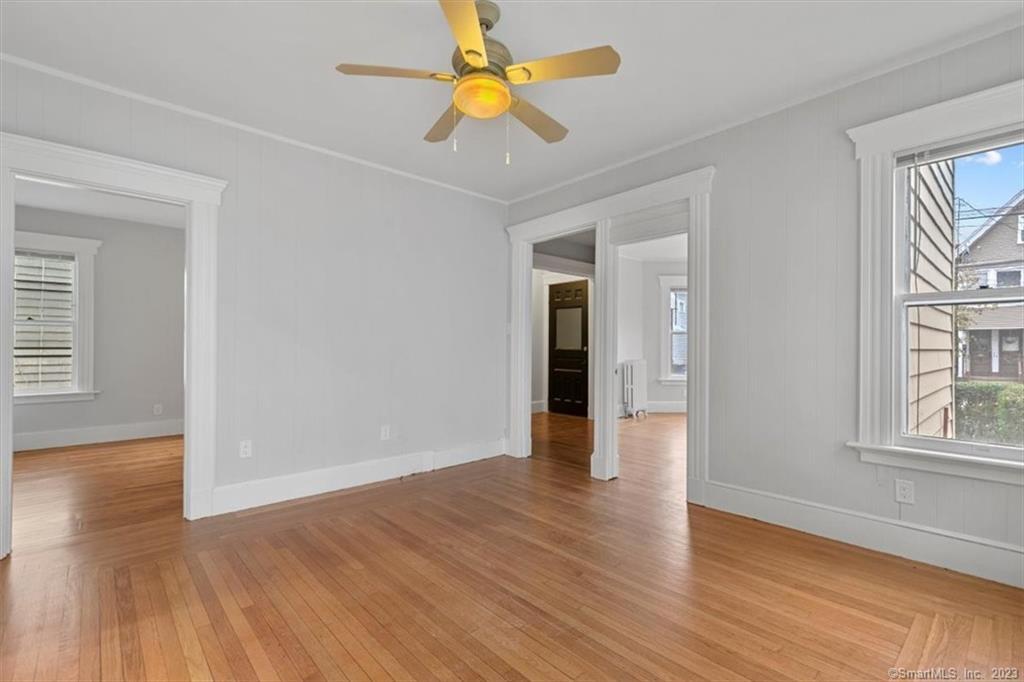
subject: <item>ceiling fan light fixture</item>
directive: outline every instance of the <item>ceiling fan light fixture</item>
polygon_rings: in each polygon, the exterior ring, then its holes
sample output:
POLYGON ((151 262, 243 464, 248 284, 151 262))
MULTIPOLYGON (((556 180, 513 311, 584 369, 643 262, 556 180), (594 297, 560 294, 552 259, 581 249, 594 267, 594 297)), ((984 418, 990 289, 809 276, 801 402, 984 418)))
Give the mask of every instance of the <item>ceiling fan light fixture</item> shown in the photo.
POLYGON ((456 107, 467 116, 479 119, 489 119, 497 117, 509 109, 512 99, 510 91, 506 83, 496 76, 484 72, 470 73, 459 80, 454 88, 453 101, 456 107))

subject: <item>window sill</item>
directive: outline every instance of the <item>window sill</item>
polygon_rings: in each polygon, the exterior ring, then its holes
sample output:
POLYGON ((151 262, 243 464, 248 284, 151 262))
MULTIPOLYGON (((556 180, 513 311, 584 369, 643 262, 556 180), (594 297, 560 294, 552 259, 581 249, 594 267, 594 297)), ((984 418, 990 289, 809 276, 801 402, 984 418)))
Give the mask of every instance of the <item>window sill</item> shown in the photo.
POLYGON ((871 445, 850 441, 847 446, 858 450, 862 462, 924 471, 1024 486, 1024 462, 973 455, 961 454, 891 445, 871 445))
POLYGON ((99 391, 67 391, 63 392, 41 393, 34 393, 14 395, 14 405, 53 403, 92 401, 99 393, 99 391))
POLYGON ((658 381, 662 384, 671 385, 680 385, 685 384, 687 380, 686 375, 672 375, 666 376, 659 377, 658 381))

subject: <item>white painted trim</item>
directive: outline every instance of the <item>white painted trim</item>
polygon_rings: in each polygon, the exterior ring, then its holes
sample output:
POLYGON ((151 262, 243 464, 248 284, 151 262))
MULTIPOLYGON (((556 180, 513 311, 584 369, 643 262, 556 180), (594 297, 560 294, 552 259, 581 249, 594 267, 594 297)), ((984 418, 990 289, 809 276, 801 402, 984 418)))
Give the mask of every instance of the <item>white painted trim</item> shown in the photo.
POLYGON ((591 455, 590 466, 591 476, 600 480, 609 480, 619 477, 617 406, 615 396, 615 386, 620 382, 618 356, 618 271, 619 267, 618 248, 611 243, 612 222, 609 217, 598 220, 596 228, 596 266, 593 316, 595 333, 591 341, 594 383, 594 451, 591 455))
MULTIPOLYGON (((189 520, 209 515, 214 476, 216 446, 217 250, 218 208, 226 183, 217 179, 129 159, 7 133, 0 133, 0 300, 13 301, 13 264, 15 228, 14 189, 17 176, 45 179, 184 205, 187 215, 186 238, 185 403, 184 514, 189 520)), ((12 382, 13 316, 9 305, 0 306, 0 450, 0 558, 11 552, 12 496, 13 401, 12 382)))
POLYGON ((859 451, 861 461, 876 464, 907 469, 912 469, 1003 483, 1020 486, 1024 486, 1024 462, 973 455, 968 455, 901 446, 882 446, 851 442, 846 445, 859 451))
MULTIPOLYGON (((709 166, 589 202, 507 227, 510 237, 515 240, 533 243, 578 232, 595 226, 598 220, 615 218, 659 206, 682 201, 691 195, 709 193, 715 168, 709 166)), ((644 239, 649 239, 674 234, 670 231, 664 234, 656 234, 644 239)), ((674 233, 682 231, 677 228, 674 233)))
POLYGON ((1009 83, 849 129, 847 133, 856 145, 856 155, 859 160, 877 154, 901 154, 936 146, 956 143, 957 141, 1020 128, 1024 117, 1024 79, 1009 83))
POLYGON ((14 433, 14 448, 16 452, 66 446, 112 442, 144 438, 182 434, 184 430, 184 422, 181 418, 148 422, 86 427, 35 432, 14 433))
POLYGON ((25 393, 14 395, 14 404, 18 405, 56 403, 71 402, 81 402, 94 400, 100 392, 95 390, 83 391, 74 390, 69 391, 38 393, 25 393))
MULTIPOLYGON (((900 337, 905 327, 904 301, 911 299, 901 291, 905 244, 902 234, 905 221, 895 210, 896 198, 902 194, 902 180, 894 174, 897 156, 1019 129, 1024 118, 1024 79, 847 130, 854 143, 860 172, 860 270, 858 394, 858 431, 856 442, 868 457, 880 458, 879 450, 884 448, 887 462, 902 462, 901 467, 921 469, 923 458, 906 450, 921 450, 918 439, 903 435, 905 382, 900 337), (892 449, 900 445, 911 448, 892 449)), ((979 445, 950 440, 933 446, 951 454, 977 455, 979 445)), ((992 290, 985 292, 963 292, 964 296, 998 296, 1004 293, 992 290)), ((939 301, 929 295, 913 295, 914 300, 939 301)), ((982 456, 974 466, 984 466, 982 456)), ((1009 453, 1012 459, 1019 459, 1016 452, 1009 453)))
POLYGON ((246 132, 310 151, 340 159, 446 189, 504 205, 509 205, 507 201, 494 197, 357 157, 339 152, 228 119, 113 86, 5 53, 0 53, 0 60, 25 68, 60 78, 92 88, 203 120, 246 132))
POLYGON ((1024 547, 964 534, 957 533, 785 496, 712 481, 703 481, 705 506, 844 542, 1024 588, 1024 547))
POLYGON ((687 413, 687 400, 680 401, 648 401, 648 412, 652 414, 657 413, 687 413))
POLYGON ((680 383, 685 383, 685 376, 672 374, 671 369, 671 343, 670 298, 672 289, 687 289, 687 277, 683 275, 658 275, 659 285, 659 353, 660 359, 659 382, 663 384, 680 383))
POLYGON ((46 394, 28 392, 15 395, 15 404, 55 402, 64 402, 72 399, 63 397, 76 393, 79 400, 91 400, 94 396, 94 308, 95 257, 103 241, 99 240, 15 230, 15 249, 74 256, 74 316, 72 322, 72 380, 70 389, 46 394), (45 399, 44 396, 56 396, 62 397, 45 399))
POLYGON ((531 402, 531 412, 536 413, 547 412, 548 410, 547 400, 536 400, 531 402))
MULTIPOLYGON (((511 299, 509 395, 509 454, 521 457, 530 455, 530 371, 533 243, 593 228, 596 234, 595 292, 593 314, 595 332, 591 342, 594 371, 595 452, 591 456, 591 476, 605 481, 616 477, 618 471, 617 420, 620 410, 614 397, 617 378, 617 324, 618 248, 623 244, 689 232, 689 346, 688 407, 690 411, 687 434, 689 475, 701 482, 707 470, 709 387, 707 376, 710 340, 699 338, 708 334, 710 197, 714 168, 707 167, 507 227, 511 243, 510 293, 511 299), (703 367, 703 373, 695 372, 698 363, 703 367)), ((690 501, 701 502, 701 485, 697 482, 687 488, 690 501)))
POLYGON ((15 234, 15 245, 17 249, 22 249, 45 252, 65 254, 73 254, 77 256, 95 256, 103 242, 99 240, 33 232, 16 229, 15 234))
POLYGON ((417 452, 380 459, 374 459, 316 470, 216 487, 213 491, 212 514, 221 514, 345 489, 468 463, 504 454, 507 448, 504 439, 472 444, 446 450, 417 452))
POLYGON ((581 261, 540 253, 533 253, 533 268, 557 273, 593 279, 595 275, 595 265, 581 261))

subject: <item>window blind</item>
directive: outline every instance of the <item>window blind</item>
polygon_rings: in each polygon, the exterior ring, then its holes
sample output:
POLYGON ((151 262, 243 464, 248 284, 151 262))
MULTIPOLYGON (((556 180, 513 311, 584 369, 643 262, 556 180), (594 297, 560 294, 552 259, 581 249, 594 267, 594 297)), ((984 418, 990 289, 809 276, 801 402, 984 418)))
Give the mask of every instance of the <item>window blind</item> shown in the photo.
POLYGON ((33 392, 73 387, 73 336, 76 312, 75 307, 75 259, 73 255, 42 253, 18 250, 15 255, 15 271, 14 294, 15 302, 14 386, 15 392, 33 392))

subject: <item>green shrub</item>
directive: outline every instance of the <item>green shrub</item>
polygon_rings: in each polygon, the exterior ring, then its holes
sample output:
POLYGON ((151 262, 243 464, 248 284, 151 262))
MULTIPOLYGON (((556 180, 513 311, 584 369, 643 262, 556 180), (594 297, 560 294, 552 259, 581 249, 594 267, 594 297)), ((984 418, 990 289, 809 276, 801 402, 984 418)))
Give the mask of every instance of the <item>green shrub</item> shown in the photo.
POLYGON ((1018 445, 1024 444, 1024 384, 1015 383, 1006 385, 999 395, 996 408, 997 420, 997 431, 1003 443, 1018 445))
POLYGON ((957 381, 956 386, 956 426, 958 439, 1017 445, 1024 443, 1024 384, 1019 383, 992 381, 957 381))

